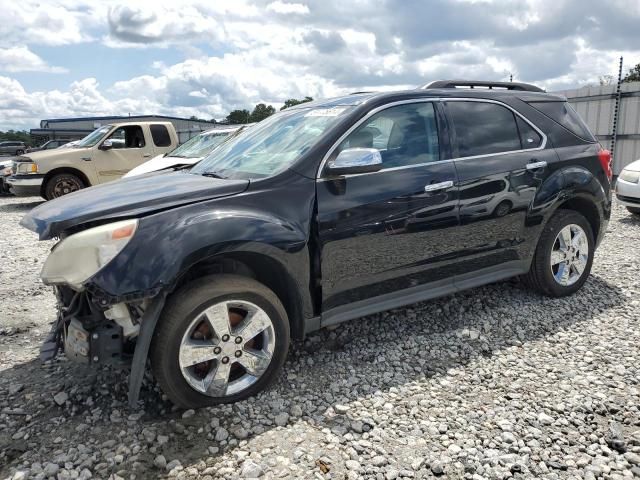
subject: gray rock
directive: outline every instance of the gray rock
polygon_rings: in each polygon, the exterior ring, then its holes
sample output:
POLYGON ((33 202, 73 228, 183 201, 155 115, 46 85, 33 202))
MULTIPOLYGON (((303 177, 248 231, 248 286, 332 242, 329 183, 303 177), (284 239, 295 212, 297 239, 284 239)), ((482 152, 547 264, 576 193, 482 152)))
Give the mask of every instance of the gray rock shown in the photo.
POLYGON ((244 478, 253 479, 258 478, 264 475, 264 471, 263 471, 262 467, 250 460, 247 460, 242 463, 241 476, 244 478))
POLYGON ((182 417, 183 419, 187 419, 193 417, 195 414, 195 410, 191 409, 190 409, 183 412, 182 417))
POLYGON ((543 425, 551 425, 553 424, 555 420, 550 416, 543 412, 538 413, 538 421, 543 425))
POLYGON ((215 436, 215 440, 219 442, 227 440, 229 436, 229 432, 224 428, 223 427, 219 427, 216 432, 215 436))
POLYGON ((154 461, 154 465, 158 468, 163 470, 166 469, 167 465, 167 461, 164 455, 159 455, 155 457, 154 461))
POLYGON ((288 414, 283 412, 275 416, 274 421, 277 426, 285 426, 288 422, 289 418, 288 414))
POLYGON ((68 399, 69 398, 67 393, 63 391, 62 391, 60 392, 59 392, 53 396, 55 403, 59 405, 60 406, 64 405, 68 399))
POLYGON ((337 404, 333 406, 334 410, 337 414, 342 414, 340 415, 346 414, 349 410, 349 406, 338 404, 337 404))
POLYGON ((624 455, 625 460, 631 464, 636 465, 640 465, 640 454, 639 454, 632 452, 626 452, 624 455))
POLYGON ((169 472, 175 468, 177 467, 181 467, 181 462, 177 459, 175 459, 171 461, 167 463, 166 462, 165 470, 169 472))

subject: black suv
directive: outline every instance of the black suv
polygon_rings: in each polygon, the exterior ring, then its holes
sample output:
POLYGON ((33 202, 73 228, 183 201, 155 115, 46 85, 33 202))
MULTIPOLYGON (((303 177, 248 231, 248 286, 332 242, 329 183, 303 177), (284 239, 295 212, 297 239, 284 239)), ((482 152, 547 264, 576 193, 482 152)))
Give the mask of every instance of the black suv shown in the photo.
POLYGON ((564 98, 525 84, 440 81, 415 90, 387 93, 360 93, 286 109, 235 136, 188 171, 143 175, 79 191, 34 208, 20 223, 44 239, 61 238, 44 264, 41 276, 45 284, 54 285, 59 304, 58 322, 41 352, 48 359, 63 347, 68 358, 87 363, 124 362, 132 365, 129 387, 130 402, 136 402, 147 356, 159 384, 173 402, 185 408, 241 400, 262 390, 276 377, 285 360, 291 338, 301 339, 309 332, 355 318, 516 276, 540 293, 557 297, 574 293, 585 283, 610 216, 610 158, 564 98))

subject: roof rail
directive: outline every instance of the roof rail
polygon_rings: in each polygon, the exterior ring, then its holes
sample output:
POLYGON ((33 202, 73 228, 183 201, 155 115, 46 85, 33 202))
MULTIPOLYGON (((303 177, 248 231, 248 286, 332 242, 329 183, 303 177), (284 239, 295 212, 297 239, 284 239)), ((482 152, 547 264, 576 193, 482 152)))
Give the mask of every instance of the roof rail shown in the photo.
POLYGON ((471 89, 478 87, 491 89, 537 92, 544 92, 544 90, 534 85, 525 83, 513 82, 487 81, 465 80, 437 80, 418 88, 423 89, 442 89, 463 87, 467 87, 471 89))

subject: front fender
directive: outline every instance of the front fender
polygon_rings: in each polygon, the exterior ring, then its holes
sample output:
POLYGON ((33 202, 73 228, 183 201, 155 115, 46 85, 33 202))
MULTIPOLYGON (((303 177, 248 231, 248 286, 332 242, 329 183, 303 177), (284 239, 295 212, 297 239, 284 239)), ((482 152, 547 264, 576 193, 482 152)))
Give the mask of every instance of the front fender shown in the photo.
POLYGON ((313 303, 309 292, 310 272, 309 237, 315 190, 309 187, 314 181, 300 177, 300 181, 290 181, 285 198, 278 194, 279 188, 248 191, 242 194, 192 204, 166 210, 141 218, 134 238, 116 258, 89 280, 87 287, 99 296, 102 306, 129 299, 150 297, 162 290, 170 290, 184 273, 197 263, 222 254, 256 254, 278 263, 285 271, 290 281, 300 292, 302 308, 305 314, 313 312, 313 303))

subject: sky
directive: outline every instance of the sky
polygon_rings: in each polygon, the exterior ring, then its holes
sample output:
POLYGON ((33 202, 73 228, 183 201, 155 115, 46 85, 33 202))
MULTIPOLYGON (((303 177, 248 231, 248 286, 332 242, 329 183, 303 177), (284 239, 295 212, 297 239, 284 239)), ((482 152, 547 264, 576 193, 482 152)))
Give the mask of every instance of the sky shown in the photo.
POLYGON ((532 82, 552 91, 598 83, 600 75, 617 75, 619 55, 624 55, 626 70, 640 61, 640 0, 246 0, 170 1, 0 0, 0 130, 36 128, 41 119, 79 116, 153 114, 222 119, 233 109, 250 108, 261 101, 279 107, 287 98, 323 98, 364 90, 411 89, 434 80, 451 78, 509 80, 532 82))

